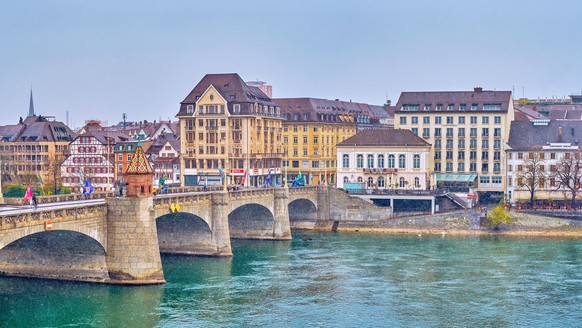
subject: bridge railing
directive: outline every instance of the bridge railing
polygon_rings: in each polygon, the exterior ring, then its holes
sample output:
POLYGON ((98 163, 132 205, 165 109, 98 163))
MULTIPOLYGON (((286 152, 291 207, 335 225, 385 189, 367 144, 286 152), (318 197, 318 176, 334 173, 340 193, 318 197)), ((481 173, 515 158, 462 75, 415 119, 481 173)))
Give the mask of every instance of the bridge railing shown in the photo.
POLYGON ((350 194, 355 195, 388 195, 421 196, 426 196, 443 195, 448 192, 445 190, 399 190, 397 189, 393 190, 377 189, 379 190, 373 189, 344 189, 344 191, 350 194))
POLYGON ((13 214, 0 214, 0 230, 15 228, 36 223, 37 224, 49 220, 59 221, 66 220, 76 220, 82 215, 98 213, 102 213, 107 211, 107 204, 95 204, 93 205, 83 205, 57 209, 41 209, 13 214))
MULTIPOLYGON (((114 196, 114 192, 93 192, 90 196, 86 197, 82 194, 78 193, 72 194, 65 194, 46 196, 37 196, 37 200, 38 204, 58 203, 59 202, 75 201, 89 199, 101 199, 114 196)), ((4 198, 6 204, 13 205, 22 205, 22 198, 4 198)))
POLYGON ((162 197, 154 197, 153 202, 154 207, 167 205, 170 206, 173 204, 180 204, 207 201, 211 199, 211 193, 202 193, 198 194, 193 194, 181 195, 162 197))
POLYGON ((294 194, 292 193, 297 193, 312 192, 317 191, 318 186, 302 186, 298 187, 290 187, 289 189, 289 193, 294 194))

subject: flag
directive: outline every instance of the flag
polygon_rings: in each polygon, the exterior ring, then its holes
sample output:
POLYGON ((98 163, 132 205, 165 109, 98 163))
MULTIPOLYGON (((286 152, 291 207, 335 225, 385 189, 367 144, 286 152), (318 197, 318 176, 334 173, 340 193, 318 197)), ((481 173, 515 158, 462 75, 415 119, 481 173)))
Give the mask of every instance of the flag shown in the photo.
POLYGON ((263 186, 267 187, 265 186, 270 185, 272 177, 272 172, 270 169, 267 177, 265 181, 265 185, 263 186))
POLYGON ((23 203, 24 203, 30 199, 32 198, 33 194, 30 184, 29 183, 26 191, 25 194, 23 201, 23 203))
POLYGON ((246 179, 248 170, 246 170, 245 169, 244 174, 242 178, 242 185, 244 186, 246 179))
POLYGON ((198 177, 198 185, 201 185, 202 183, 202 174, 199 174, 198 177))
POLYGON ((159 187, 162 188, 165 186, 165 179, 162 175, 162 177, 160 177, 159 182, 159 187))
POLYGON ((300 171, 291 185, 292 186, 303 186, 305 185, 305 181, 303 176, 300 171))
POLYGON ((220 168, 218 168, 218 171, 221 177, 221 180, 224 181, 225 177, 225 172, 220 168))
POLYGON ((37 177, 39 185, 40 186, 42 187, 43 185, 42 179, 41 179, 40 175, 37 175, 37 177))
POLYGON ((94 188, 91 183, 89 179, 87 179, 86 183, 85 181, 84 189, 83 193, 85 197, 88 197, 93 191, 94 193, 94 188))

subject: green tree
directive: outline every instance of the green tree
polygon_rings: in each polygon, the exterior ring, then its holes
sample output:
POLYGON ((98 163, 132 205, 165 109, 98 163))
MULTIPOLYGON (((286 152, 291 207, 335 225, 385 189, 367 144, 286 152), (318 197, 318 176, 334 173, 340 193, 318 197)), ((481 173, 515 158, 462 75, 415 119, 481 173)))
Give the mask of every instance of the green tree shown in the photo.
POLYGON ((495 207, 492 211, 488 213, 485 222, 487 227, 491 228, 498 231, 500 224, 508 224, 512 222, 512 218, 503 206, 499 205, 499 206, 495 207))

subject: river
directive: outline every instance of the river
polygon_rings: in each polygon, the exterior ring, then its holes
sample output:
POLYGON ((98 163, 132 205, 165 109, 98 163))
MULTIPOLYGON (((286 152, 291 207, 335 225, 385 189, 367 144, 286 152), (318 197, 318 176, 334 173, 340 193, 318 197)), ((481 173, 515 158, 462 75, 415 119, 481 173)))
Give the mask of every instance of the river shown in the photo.
POLYGON ((393 235, 358 233, 326 233, 294 232, 294 239, 288 242, 258 241, 233 241, 233 258, 217 258, 166 256, 162 257, 166 285, 133 287, 0 277, 0 327, 377 327, 581 327, 582 320, 582 241, 575 239, 459 236, 393 235))

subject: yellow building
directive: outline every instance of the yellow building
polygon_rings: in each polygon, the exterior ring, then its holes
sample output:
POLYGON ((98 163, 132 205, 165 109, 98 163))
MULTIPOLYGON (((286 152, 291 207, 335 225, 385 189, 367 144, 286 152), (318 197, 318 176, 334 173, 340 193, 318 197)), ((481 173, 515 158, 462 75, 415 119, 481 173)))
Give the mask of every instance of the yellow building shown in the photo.
POLYGON ((286 120, 283 124, 283 149, 286 155, 282 165, 287 176, 287 181, 292 182, 300 172, 304 177, 306 184, 335 184, 337 179, 336 144, 354 135, 358 130, 381 127, 380 120, 388 113, 380 106, 373 106, 360 103, 311 98, 279 98, 273 100, 280 108, 286 120))
POLYGON ((281 134, 283 117, 278 106, 258 88, 246 85, 238 74, 207 74, 181 103, 180 111, 177 115, 180 121, 181 163, 181 185, 218 185, 225 179, 227 185, 262 186, 267 184, 278 185, 282 184, 281 165, 283 155, 281 134))
POLYGON ((74 132, 63 123, 51 120, 41 116, 32 115, 15 125, 0 126, 0 159, 2 167, 2 181, 16 183, 49 184, 57 188, 61 182, 60 166, 68 154, 70 142, 76 137, 74 132))
POLYGON ((432 145, 430 158, 433 176, 432 187, 442 186, 454 191, 467 192, 471 189, 477 189, 482 200, 490 197, 495 201, 499 200, 505 188, 505 153, 511 122, 515 118, 511 91, 486 91, 476 87, 473 91, 437 92, 402 92, 395 110, 395 128, 409 129, 432 145))

